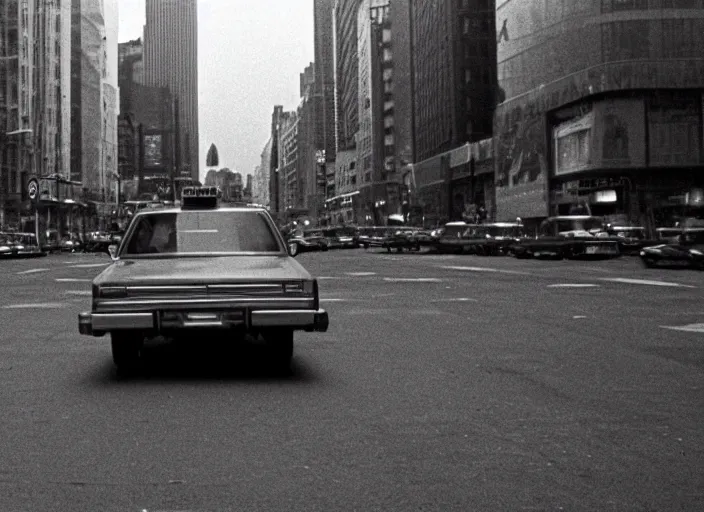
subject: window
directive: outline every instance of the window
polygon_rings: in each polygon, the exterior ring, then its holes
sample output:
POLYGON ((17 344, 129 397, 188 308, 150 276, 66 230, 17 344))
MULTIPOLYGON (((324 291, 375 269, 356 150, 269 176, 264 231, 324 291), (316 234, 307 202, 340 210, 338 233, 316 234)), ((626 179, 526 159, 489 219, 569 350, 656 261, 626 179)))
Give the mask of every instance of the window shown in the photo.
POLYGON ((161 213, 142 216, 128 240, 125 252, 125 256, 139 256, 149 254, 197 254, 220 253, 232 254, 252 252, 263 253, 280 253, 281 249, 264 215, 259 212, 195 211, 184 211, 177 213, 161 213))

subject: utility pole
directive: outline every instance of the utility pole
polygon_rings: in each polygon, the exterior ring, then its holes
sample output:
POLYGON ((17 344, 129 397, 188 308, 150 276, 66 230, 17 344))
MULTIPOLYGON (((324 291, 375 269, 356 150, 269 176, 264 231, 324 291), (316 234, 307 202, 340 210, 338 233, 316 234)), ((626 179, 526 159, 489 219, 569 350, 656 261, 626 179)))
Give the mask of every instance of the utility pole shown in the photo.
POLYGON ((176 95, 174 106, 174 150, 175 152, 171 178, 172 199, 175 205, 177 200, 176 187, 176 177, 180 171, 181 165, 181 155, 180 132, 180 108, 179 97, 176 95))

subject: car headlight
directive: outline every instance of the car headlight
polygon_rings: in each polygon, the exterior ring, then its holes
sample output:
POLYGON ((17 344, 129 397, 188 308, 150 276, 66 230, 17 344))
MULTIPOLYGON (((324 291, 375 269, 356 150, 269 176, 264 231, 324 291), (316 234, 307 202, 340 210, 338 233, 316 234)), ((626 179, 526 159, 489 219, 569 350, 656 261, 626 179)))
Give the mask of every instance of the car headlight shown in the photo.
POLYGON ((704 256, 704 253, 701 251, 697 249, 690 249, 690 253, 699 256, 704 256))
MULTIPOLYGON (((127 297, 127 291, 126 287, 112 286, 107 286, 98 288, 98 297, 103 298, 113 299, 118 298, 123 298, 127 297)), ((94 289, 94 297, 95 295, 95 287, 94 289)))
POLYGON ((298 281, 294 282, 284 283, 283 287, 284 293, 292 293, 309 295, 313 295, 316 291, 315 280, 309 280, 307 281, 298 281))

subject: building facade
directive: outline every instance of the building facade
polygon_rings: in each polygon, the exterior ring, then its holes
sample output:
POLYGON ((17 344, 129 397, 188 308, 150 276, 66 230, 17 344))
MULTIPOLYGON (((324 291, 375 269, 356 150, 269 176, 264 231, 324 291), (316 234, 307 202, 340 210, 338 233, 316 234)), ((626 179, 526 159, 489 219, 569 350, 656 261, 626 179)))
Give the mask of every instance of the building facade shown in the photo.
POLYGON ((334 46, 335 68, 335 93, 336 145, 337 151, 355 148, 359 121, 358 94, 358 56, 357 47, 358 37, 357 22, 359 14, 359 0, 335 0, 334 7, 334 46))
POLYGON ((198 180, 199 168, 198 92, 197 28, 197 0, 146 0, 146 21, 144 37, 145 53, 144 59, 145 79, 147 85, 157 87, 169 87, 179 106, 179 128, 180 164, 177 173, 183 177, 191 177, 194 181, 198 180))
POLYGON ((335 141, 336 137, 335 126, 335 65, 333 24, 334 0, 314 0, 314 38, 315 84, 316 92, 321 98, 321 106, 317 114, 317 118, 322 130, 321 136, 322 140, 321 147, 316 149, 324 150, 328 166, 334 170, 334 165, 336 149, 335 141))
POLYGON ((272 151, 272 138, 270 137, 267 141, 262 151, 260 163, 256 168, 254 175, 254 179, 252 193, 254 203, 262 205, 270 209, 272 208, 269 192, 269 180, 271 171, 272 151))
POLYGON ((480 204, 492 210, 493 194, 482 194, 483 190, 493 190, 493 173, 477 173, 472 158, 476 151, 471 149, 472 145, 491 138, 493 133, 493 111, 497 101, 495 1, 487 0, 464 0, 453 2, 425 2, 421 0, 410 0, 410 14, 412 42, 413 126, 415 163, 410 181, 413 185, 413 203, 422 210, 427 224, 441 223, 449 219, 460 219, 464 210, 471 204, 480 204))
POLYGON ((499 81, 506 99, 498 106, 495 119, 496 145, 496 197, 498 218, 540 218, 552 214, 569 212, 575 205, 581 205, 598 215, 620 214, 649 227, 673 222, 676 212, 682 212, 692 189, 704 187, 704 155, 702 149, 702 94, 704 90, 704 62, 700 57, 704 42, 703 4, 700 0, 678 2, 605 0, 601 2, 563 1, 559 10, 549 2, 545 4, 507 0, 496 6, 499 81))
POLYGON ((17 1, 0 3, 0 227, 19 226, 22 211, 23 189, 22 184, 30 174, 35 173, 32 152, 34 120, 34 54, 33 50, 34 38, 23 38, 22 34, 32 34, 35 20, 35 12, 33 2, 23 3, 17 1))

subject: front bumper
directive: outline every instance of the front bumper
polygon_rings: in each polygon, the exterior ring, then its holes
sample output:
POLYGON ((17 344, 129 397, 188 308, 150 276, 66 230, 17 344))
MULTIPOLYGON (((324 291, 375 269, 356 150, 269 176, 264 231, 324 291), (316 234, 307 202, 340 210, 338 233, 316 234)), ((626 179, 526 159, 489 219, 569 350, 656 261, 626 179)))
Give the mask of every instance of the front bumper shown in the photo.
POLYGON ((309 332, 327 332, 329 325, 328 313, 322 309, 305 309, 299 310, 291 309, 289 310, 255 310, 238 312, 216 312, 172 313, 166 316, 161 311, 145 312, 96 313, 87 312, 79 313, 78 324, 80 334, 99 337, 109 332, 123 330, 138 330, 159 333, 165 331, 196 329, 220 329, 235 326, 242 326, 255 329, 273 327, 289 328, 295 330, 303 330, 309 332))

